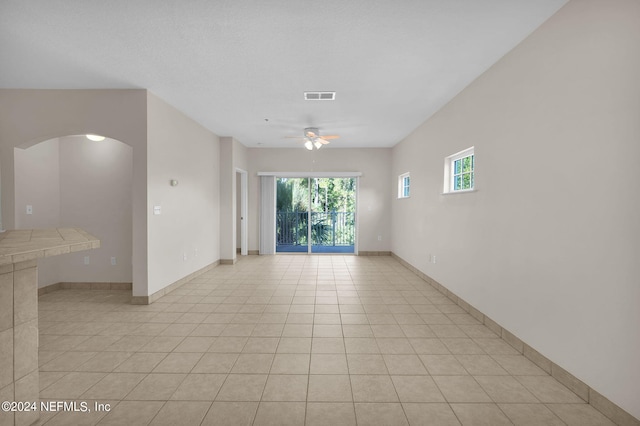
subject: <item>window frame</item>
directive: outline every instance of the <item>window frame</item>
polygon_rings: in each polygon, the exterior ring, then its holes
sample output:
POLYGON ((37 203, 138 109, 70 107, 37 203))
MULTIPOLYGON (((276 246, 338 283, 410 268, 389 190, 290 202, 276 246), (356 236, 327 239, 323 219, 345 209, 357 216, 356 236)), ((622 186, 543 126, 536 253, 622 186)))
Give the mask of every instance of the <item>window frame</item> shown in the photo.
POLYGON ((407 172, 400 175, 399 174, 398 181, 398 199, 409 198, 410 198, 410 172, 407 172), (406 186, 405 184, 405 179, 407 182, 406 186), (406 196, 405 193, 405 188, 406 190, 406 196))
POLYGON ((443 194, 448 194, 472 192, 476 191, 475 172, 475 147, 474 146, 458 152, 445 158, 444 163, 444 177, 443 194), (468 172, 461 171, 460 173, 455 174, 455 162, 463 159, 471 156, 471 170, 468 172), (459 189, 455 189, 455 176, 463 176, 466 174, 470 174, 471 178, 470 177, 471 184, 470 188, 459 189))

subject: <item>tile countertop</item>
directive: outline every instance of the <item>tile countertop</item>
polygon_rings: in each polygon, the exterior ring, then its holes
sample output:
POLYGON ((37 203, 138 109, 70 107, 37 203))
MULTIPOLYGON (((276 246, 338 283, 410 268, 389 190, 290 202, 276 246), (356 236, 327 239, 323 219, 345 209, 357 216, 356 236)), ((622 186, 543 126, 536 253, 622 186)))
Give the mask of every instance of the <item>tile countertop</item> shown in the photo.
POLYGON ((31 260, 85 250, 99 248, 101 243, 96 237, 79 228, 52 228, 48 229, 8 230, 0 233, 0 265, 9 264, 31 260))

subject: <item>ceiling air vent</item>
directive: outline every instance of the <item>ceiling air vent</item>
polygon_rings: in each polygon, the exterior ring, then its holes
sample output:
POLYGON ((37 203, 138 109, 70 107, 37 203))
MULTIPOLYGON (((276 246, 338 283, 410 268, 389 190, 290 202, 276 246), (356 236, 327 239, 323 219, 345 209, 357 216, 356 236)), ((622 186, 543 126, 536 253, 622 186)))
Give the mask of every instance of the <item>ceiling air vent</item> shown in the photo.
POLYGON ((335 96, 336 92, 304 92, 305 101, 306 100, 335 100, 335 96))

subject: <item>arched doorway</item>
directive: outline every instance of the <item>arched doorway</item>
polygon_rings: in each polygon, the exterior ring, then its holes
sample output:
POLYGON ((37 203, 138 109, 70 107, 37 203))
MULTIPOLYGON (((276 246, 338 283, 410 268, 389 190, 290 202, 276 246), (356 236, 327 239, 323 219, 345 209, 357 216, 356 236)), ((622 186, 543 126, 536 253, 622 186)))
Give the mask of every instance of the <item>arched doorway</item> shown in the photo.
POLYGON ((89 140, 84 134, 49 139, 24 149, 16 147, 14 154, 15 229, 66 227, 79 227, 98 237, 101 241, 101 248, 89 252, 71 253, 62 256, 44 259, 39 262, 39 288, 59 283, 85 283, 85 287, 112 288, 129 288, 132 282, 132 168, 133 148, 115 139, 89 140))

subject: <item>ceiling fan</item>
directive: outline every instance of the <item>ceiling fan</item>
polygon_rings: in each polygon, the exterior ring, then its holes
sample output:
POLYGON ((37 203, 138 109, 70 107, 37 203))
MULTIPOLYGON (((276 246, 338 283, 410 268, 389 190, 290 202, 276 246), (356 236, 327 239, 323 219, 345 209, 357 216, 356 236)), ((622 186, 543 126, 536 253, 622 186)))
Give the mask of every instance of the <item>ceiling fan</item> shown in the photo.
MULTIPOLYGON (((304 135, 303 139, 305 148, 309 150, 313 150, 315 145, 315 149, 320 149, 322 146, 330 143, 330 140, 339 138, 339 135, 329 135, 321 136, 318 128, 313 127, 309 127, 304 129, 304 135)), ((289 136, 289 138, 297 138, 299 137, 289 136)))

